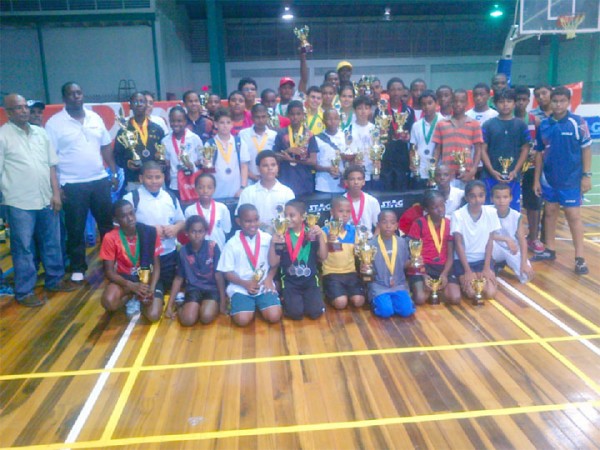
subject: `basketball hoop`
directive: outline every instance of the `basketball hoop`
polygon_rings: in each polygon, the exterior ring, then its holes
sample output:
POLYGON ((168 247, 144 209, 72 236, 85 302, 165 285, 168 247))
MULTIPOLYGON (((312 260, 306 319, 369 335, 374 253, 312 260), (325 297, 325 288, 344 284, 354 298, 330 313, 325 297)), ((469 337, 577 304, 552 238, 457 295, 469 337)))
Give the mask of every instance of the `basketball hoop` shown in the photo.
POLYGON ((576 37, 576 31, 578 27, 583 21, 585 18, 585 14, 578 14, 576 15, 567 15, 559 16, 557 20, 557 24, 559 28, 566 30, 566 39, 572 39, 576 37))

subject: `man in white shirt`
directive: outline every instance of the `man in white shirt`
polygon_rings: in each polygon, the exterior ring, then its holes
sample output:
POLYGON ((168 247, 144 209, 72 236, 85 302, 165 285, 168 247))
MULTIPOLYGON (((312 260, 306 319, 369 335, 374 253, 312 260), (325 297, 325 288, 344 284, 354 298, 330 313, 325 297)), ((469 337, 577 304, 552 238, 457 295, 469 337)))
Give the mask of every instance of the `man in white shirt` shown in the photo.
POLYGON ((82 88, 75 82, 68 82, 62 86, 62 94, 65 108, 50 118, 46 125, 46 129, 58 156, 58 174, 64 200, 65 221, 67 234, 67 253, 71 262, 72 282, 83 283, 86 268, 84 232, 89 210, 98 224, 101 238, 112 229, 111 181, 104 167, 104 162, 114 175, 112 186, 118 184, 117 171, 113 155, 111 138, 100 116, 92 111, 84 109, 82 88))

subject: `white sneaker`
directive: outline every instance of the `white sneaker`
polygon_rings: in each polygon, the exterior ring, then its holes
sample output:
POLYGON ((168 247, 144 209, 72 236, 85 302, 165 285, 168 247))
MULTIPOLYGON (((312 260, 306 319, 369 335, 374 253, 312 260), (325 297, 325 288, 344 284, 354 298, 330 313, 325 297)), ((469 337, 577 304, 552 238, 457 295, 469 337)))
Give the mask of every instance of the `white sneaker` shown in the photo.
POLYGON ((127 317, 132 317, 137 314, 141 313, 141 306, 139 301, 135 296, 133 297, 127 301, 125 305, 126 313, 127 317))
POLYGON ((80 272, 73 272, 71 276, 71 281, 76 282, 80 282, 84 281, 84 274, 80 272))

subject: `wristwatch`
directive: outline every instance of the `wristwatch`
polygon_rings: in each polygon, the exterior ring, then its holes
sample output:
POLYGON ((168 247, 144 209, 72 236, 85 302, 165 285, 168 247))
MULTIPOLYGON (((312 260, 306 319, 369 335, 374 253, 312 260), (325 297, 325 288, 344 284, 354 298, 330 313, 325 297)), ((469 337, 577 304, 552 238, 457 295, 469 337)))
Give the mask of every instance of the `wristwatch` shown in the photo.
POLYGON ((584 172, 583 171, 582 176, 585 177, 591 178, 593 174, 592 172, 584 172))

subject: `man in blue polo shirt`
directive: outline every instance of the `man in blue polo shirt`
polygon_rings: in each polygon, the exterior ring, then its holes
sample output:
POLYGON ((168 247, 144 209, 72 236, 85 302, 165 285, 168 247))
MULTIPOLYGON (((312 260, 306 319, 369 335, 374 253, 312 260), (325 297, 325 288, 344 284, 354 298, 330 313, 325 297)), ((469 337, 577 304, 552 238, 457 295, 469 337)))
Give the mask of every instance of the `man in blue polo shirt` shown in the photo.
POLYGON ((560 207, 562 206, 571 232, 575 251, 575 273, 583 275, 589 272, 583 256, 583 225, 580 214, 580 207, 583 194, 591 189, 591 139, 587 125, 583 118, 568 111, 571 95, 570 91, 564 87, 557 87, 552 91, 551 98, 552 115, 541 122, 537 136, 534 190, 538 196, 542 196, 545 201, 545 228, 546 250, 533 257, 533 261, 556 260, 555 247, 556 225, 560 207))

